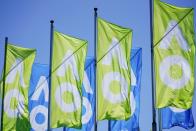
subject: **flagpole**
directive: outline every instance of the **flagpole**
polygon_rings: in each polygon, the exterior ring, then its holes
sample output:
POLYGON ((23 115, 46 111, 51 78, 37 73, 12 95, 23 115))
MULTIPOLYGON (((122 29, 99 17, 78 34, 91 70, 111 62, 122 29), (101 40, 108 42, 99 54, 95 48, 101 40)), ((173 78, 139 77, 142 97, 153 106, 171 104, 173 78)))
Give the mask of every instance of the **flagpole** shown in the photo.
POLYGON ((54 21, 52 19, 50 22, 50 60, 49 75, 49 96, 48 111, 48 131, 50 131, 50 114, 51 110, 49 109, 51 109, 50 105, 51 99, 51 82, 52 68, 52 58, 53 44, 53 36, 54 26, 53 25, 54 21))
POLYGON ((151 47, 151 73, 152 79, 151 77, 152 89, 152 121, 153 119, 152 124, 152 131, 157 131, 156 115, 155 102, 155 97, 154 99, 155 94, 154 85, 154 58, 153 43, 153 0, 149 0, 150 6, 149 4, 150 8, 150 31, 151 47))
POLYGON ((112 121, 108 120, 108 131, 111 131, 110 126, 110 122, 112 121))
POLYGON ((3 78, 3 84, 2 99, 1 114, 1 131, 3 131, 3 119, 4 105, 4 97, 5 87, 6 73, 6 69, 7 59, 6 61, 7 57, 7 49, 8 41, 8 37, 5 37, 5 41, 4 56, 4 63, 3 78))
POLYGON ((95 84, 96 82, 95 87, 95 100, 96 104, 95 111, 95 122, 94 131, 97 131, 97 123, 98 125, 97 118, 97 93, 98 95, 97 90, 97 84, 96 80, 97 68, 97 58, 96 60, 97 56, 97 51, 96 53, 97 49, 97 10, 99 9, 95 8, 94 9, 94 50, 95 64, 95 73, 96 71, 95 76, 95 84))
POLYGON ((162 118, 161 109, 158 109, 158 119, 159 131, 162 131, 162 118))

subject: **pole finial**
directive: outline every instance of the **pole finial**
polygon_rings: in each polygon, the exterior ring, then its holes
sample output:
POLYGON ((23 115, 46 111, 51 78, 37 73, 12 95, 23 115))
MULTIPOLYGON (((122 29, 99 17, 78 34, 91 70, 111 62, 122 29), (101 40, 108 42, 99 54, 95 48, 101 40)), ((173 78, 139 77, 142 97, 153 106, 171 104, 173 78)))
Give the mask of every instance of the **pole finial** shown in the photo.
POLYGON ((94 11, 97 12, 98 8, 94 8, 94 11))
POLYGON ((50 23, 53 24, 54 22, 54 20, 50 20, 50 23))

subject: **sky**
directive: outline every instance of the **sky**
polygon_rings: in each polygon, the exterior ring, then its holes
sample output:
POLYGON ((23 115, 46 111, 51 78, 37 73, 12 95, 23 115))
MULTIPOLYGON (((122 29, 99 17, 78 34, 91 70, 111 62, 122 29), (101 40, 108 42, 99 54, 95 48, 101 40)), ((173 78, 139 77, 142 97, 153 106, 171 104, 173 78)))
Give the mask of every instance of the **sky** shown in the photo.
MULTIPOLYGON (((37 63, 49 64, 50 33, 50 19, 54 20, 55 29, 59 31, 79 38, 86 39, 88 42, 88 56, 93 56, 94 42, 94 7, 98 7, 98 16, 121 26, 131 28, 133 31, 133 47, 141 47, 143 51, 142 59, 143 59, 141 91, 141 102, 140 125, 141 131, 145 131, 150 130, 152 121, 151 102, 151 80, 149 76, 151 68, 150 51, 150 28, 149 23, 150 19, 149 14, 149 0, 106 0, 57 0, 19 0, 15 1, 11 0, 1 0, 0 3, 0 72, 2 72, 4 52, 4 39, 7 35, 10 43, 20 46, 37 49, 37 55, 35 61, 37 63)), ((192 7, 196 8, 196 0, 163 0, 166 2, 177 6, 188 7, 192 7)), ((107 130, 107 121, 99 122, 98 127, 99 131, 107 130)), ((196 99, 194 96, 193 105, 193 114, 196 119, 196 99)), ((184 129, 176 127, 169 131, 184 131, 184 129)), ((190 130, 191 131, 196 130, 196 127, 190 130)), ((193 19, 196 21, 196 17, 193 19)), ((194 23, 196 28, 196 22, 194 23)))

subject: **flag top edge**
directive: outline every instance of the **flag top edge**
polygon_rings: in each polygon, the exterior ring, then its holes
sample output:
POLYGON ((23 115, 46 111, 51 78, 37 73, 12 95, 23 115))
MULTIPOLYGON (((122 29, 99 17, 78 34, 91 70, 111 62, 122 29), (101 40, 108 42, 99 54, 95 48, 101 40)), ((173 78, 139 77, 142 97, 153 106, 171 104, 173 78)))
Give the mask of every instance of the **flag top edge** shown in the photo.
POLYGON ((89 42, 87 40, 76 37, 71 35, 65 34, 56 30, 53 32, 56 33, 60 35, 66 39, 73 39, 78 41, 82 41, 80 42, 87 44, 89 42))
POLYGON ((133 30, 130 28, 121 26, 121 25, 116 24, 112 22, 106 21, 108 20, 103 19, 100 17, 98 17, 98 22, 103 22, 108 24, 122 29, 127 30, 127 33, 131 32, 132 34, 133 30))
POLYGON ((169 7, 172 8, 180 10, 194 10, 194 8, 193 7, 189 7, 177 6, 166 2, 160 1, 159 0, 159 4, 161 4, 169 7))

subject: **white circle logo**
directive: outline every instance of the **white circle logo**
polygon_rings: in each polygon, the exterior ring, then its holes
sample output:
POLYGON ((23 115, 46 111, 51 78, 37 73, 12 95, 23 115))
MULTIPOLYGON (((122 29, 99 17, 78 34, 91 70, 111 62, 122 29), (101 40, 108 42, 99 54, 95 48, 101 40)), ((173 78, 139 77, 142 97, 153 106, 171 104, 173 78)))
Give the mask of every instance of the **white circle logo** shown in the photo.
POLYGON ((44 106, 41 105, 37 106, 31 111, 30 116, 30 121, 31 125, 34 130, 46 130, 47 128, 48 114, 48 109, 44 106), (43 123, 39 124, 38 122, 37 124, 36 117, 38 113, 39 113, 43 114, 45 119, 43 123))
POLYGON ((128 98, 128 84, 124 77, 118 72, 112 72, 108 73, 105 75, 104 76, 102 84, 102 91, 104 98, 108 100, 110 102, 114 104, 120 103, 124 101, 128 98), (118 94, 114 94, 114 93, 110 91, 110 83, 113 81, 118 81, 120 83, 121 89, 119 93, 118 94))
POLYGON ((5 105, 4 106, 4 110, 8 117, 12 118, 16 118, 22 116, 20 115, 24 114, 24 108, 25 110, 24 103, 24 98, 22 94, 20 93, 18 89, 12 89, 6 93, 4 100, 5 105), (12 109, 10 103, 11 105, 11 101, 14 97, 18 102, 17 107, 14 108, 16 109, 12 109))
POLYGON ((173 89, 179 89, 184 87, 188 82, 191 76, 191 71, 190 66, 186 59, 185 60, 182 56, 174 55, 172 56, 166 57, 161 63, 159 68, 160 76, 161 79, 164 83, 165 84, 173 89), (175 79, 171 77, 168 73, 170 69, 171 65, 172 66, 175 65, 179 65, 182 69, 182 75, 180 79, 175 79))
POLYGON ((55 95, 55 99, 57 104, 63 112, 66 112, 70 113, 75 111, 80 108, 81 108, 81 101, 80 94, 76 86, 69 83, 64 83, 60 85, 56 90, 55 95), (64 102, 62 97, 63 97, 64 92, 69 92, 73 94, 74 102, 73 102, 69 104, 68 104, 64 102))

